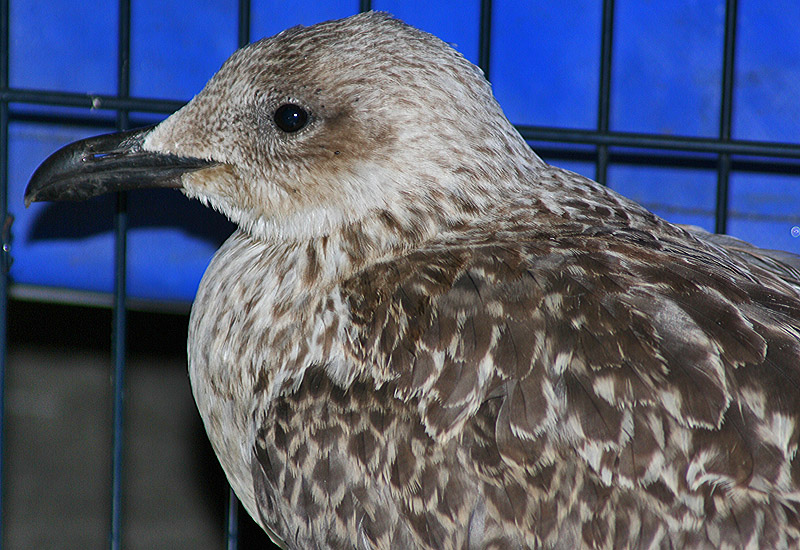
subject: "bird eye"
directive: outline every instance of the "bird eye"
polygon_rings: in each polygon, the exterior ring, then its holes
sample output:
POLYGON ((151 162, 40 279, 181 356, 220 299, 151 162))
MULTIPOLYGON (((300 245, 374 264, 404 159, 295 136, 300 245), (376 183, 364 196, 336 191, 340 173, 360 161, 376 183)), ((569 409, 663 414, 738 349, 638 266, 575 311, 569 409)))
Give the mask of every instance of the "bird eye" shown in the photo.
POLYGON ((309 117, 307 111, 297 105, 289 103, 278 107, 274 115, 274 120, 277 126, 283 131, 289 133, 297 132, 307 125, 309 117))

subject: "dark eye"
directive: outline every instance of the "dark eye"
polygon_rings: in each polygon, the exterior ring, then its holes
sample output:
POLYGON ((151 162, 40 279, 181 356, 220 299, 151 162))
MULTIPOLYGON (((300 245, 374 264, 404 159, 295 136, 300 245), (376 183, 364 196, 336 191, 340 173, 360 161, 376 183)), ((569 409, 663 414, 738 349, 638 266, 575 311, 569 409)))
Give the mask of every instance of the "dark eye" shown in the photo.
POLYGON ((306 126, 309 117, 307 111, 297 105, 289 103, 281 106, 275 111, 274 118, 276 125, 285 132, 290 133, 296 132, 306 126))

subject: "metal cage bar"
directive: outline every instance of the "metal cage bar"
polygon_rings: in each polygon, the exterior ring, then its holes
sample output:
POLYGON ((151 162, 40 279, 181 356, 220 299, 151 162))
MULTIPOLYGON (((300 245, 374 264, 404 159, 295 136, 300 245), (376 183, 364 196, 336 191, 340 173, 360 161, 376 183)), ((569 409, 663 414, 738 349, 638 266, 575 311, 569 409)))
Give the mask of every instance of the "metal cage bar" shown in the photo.
MULTIPOLYGON (((114 223, 114 294, 112 326, 113 382, 113 417, 111 511, 110 546, 111 550, 118 550, 122 547, 123 496, 122 492, 124 436, 124 406, 127 341, 127 234, 128 228, 127 205, 127 194, 123 192, 117 195, 114 223)), ((130 56, 131 10, 130 0, 119 0, 118 6, 117 97, 128 98, 130 90, 130 56)), ((127 110, 121 109, 116 112, 116 130, 121 131, 129 128, 129 115, 127 110)))
MULTIPOLYGON (((0 232, 0 301, 0 548, 2 548, 4 531, 3 496, 5 488, 4 478, 5 464, 4 458, 5 448, 5 377, 7 357, 7 334, 8 272, 10 265, 9 249, 11 236, 10 218, 8 212, 8 185, 9 163, 8 149, 9 139, 9 104, 0 100, 0 232)), ((9 83, 9 41, 10 36, 9 25, 9 0, 0 0, 0 90, 8 89, 9 83)))
POLYGON ((479 56, 478 64, 483 71, 486 79, 490 80, 491 43, 492 17, 492 0, 481 0, 480 4, 479 27, 479 42, 478 46, 479 56))
MULTIPOLYGON (((733 97, 735 62, 736 28, 737 14, 738 9, 737 0, 727 0, 725 16, 721 95, 719 140, 726 142, 730 141, 732 132, 733 97)), ((719 156, 717 175, 717 183, 715 209, 715 233, 725 233, 727 228, 729 193, 729 185, 731 169, 731 154, 722 152, 719 156)))
MULTIPOLYGON (((598 85, 598 109, 597 128, 600 135, 609 132, 610 120, 611 73, 613 50, 614 0, 603 0, 601 22, 600 75, 598 85)), ((607 185, 607 175, 609 160, 609 148, 607 144, 598 144, 597 148, 596 169, 595 180, 603 185, 607 185)))

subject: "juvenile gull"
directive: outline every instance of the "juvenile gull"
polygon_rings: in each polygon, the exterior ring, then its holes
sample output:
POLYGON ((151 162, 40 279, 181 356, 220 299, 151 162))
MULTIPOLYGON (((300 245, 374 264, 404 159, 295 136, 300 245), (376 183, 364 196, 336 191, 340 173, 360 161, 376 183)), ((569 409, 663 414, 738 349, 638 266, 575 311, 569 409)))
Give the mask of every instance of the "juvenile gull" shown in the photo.
POLYGON ((84 140, 54 153, 33 175, 25 201, 81 199, 112 190, 149 186, 176 187, 225 214, 240 226, 210 262, 193 306, 188 342, 190 382, 209 437, 234 490, 255 520, 286 548, 504 548, 788 548, 800 545, 800 423, 800 258, 674 225, 589 179, 548 165, 536 156, 504 116, 481 72, 443 42, 384 14, 370 13, 308 27, 296 27, 238 50, 190 103, 156 127, 84 140))

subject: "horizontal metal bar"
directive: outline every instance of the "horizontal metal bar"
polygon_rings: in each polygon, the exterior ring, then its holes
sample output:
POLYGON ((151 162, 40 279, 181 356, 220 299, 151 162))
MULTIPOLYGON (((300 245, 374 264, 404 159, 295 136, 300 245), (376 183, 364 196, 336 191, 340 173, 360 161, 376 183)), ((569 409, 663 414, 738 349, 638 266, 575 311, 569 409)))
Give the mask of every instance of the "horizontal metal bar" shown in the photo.
MULTIPOLYGON (((53 114, 30 112, 11 111, 9 116, 11 121, 35 124, 46 124, 64 126, 96 128, 100 131, 114 131, 117 125, 117 118, 114 111, 103 111, 102 115, 84 114, 75 114, 63 113, 53 114)), ((129 116, 130 128, 151 125, 159 121, 158 116, 164 117, 164 113, 154 113, 155 117, 151 118, 144 116, 129 116)))
MULTIPOLYGON (((661 151, 618 151, 612 150, 609 155, 610 163, 618 165, 647 166, 674 168, 717 170, 718 160, 716 156, 712 156, 707 153, 678 153, 672 154, 661 151)), ((800 159, 788 159, 737 157, 731 157, 731 170, 739 172, 750 172, 791 175, 800 175, 800 159)), ((589 150, 582 150, 560 147, 556 144, 545 144, 533 143, 532 147, 540 157, 551 160, 566 160, 593 163, 596 157, 595 151, 589 150)))
POLYGON ((129 97, 120 97, 111 95, 91 94, 11 88, 0 89, 0 102, 63 106, 96 109, 132 111, 163 113, 171 113, 183 106, 185 102, 173 100, 129 97))
POLYGON ((722 153, 751 156, 790 158, 800 158, 800 144, 738 140, 727 141, 711 138, 620 132, 603 133, 592 130, 570 129, 522 125, 516 127, 526 140, 614 146, 636 148, 677 150, 718 154, 722 153))

